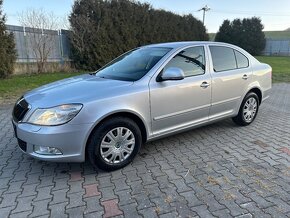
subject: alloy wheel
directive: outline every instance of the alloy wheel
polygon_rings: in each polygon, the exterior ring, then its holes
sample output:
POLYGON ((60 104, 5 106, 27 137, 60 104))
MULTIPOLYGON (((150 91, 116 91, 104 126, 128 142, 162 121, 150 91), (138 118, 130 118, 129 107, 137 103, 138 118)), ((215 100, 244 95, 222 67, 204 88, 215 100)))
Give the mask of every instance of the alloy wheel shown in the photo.
POLYGON ((134 149, 135 145, 135 137, 133 133, 128 128, 124 127, 118 127, 111 130, 103 137, 100 148, 101 155, 104 160, 108 163, 111 164, 117 164, 122 162, 128 158, 130 156, 134 149))
POLYGON ((257 110, 257 105, 258 105, 257 101, 254 97, 250 97, 245 103, 244 107, 243 108, 243 116, 245 121, 249 123, 253 120, 256 114, 257 110))

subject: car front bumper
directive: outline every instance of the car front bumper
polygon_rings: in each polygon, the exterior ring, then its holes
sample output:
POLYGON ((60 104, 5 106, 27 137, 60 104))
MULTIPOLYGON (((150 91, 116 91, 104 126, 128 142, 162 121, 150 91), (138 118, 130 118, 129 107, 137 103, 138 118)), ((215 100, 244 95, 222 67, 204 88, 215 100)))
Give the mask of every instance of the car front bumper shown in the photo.
POLYGON ((18 143, 21 150, 25 153, 33 157, 41 160, 59 162, 81 162, 85 161, 85 148, 88 136, 92 127, 92 124, 82 124, 78 125, 66 124, 58 126, 39 126, 26 123, 17 123, 12 120, 13 125, 16 138, 18 139, 18 143), (52 147, 56 148, 61 151, 62 154, 39 154, 34 151, 34 146, 41 146, 52 147))

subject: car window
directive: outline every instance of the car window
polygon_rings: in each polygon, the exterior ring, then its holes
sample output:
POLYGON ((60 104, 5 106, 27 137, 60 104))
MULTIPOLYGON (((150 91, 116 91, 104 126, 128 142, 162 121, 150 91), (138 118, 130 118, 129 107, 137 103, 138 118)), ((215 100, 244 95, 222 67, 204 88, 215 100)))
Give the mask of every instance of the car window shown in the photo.
POLYGON ((247 57, 238 51, 236 50, 233 52, 235 52, 235 56, 237 61, 237 67, 240 68, 245 68, 249 66, 249 61, 247 57))
POLYGON ((210 46, 210 49, 213 63, 213 67, 215 72, 219 72, 223 71, 232 70, 237 68, 237 65, 234 50, 230 48, 221 46, 210 46))
POLYGON ((96 76, 108 79, 111 79, 127 81, 136 81, 140 79, 150 71, 159 61, 163 57, 173 48, 157 47, 141 47, 126 53, 122 55, 105 66, 96 72, 96 76))
POLYGON ((176 67, 181 69, 184 71, 185 77, 200 75, 205 73, 205 56, 204 47, 202 46, 196 46, 198 47, 194 47, 186 49, 185 49, 179 53, 168 62, 164 69, 165 70, 171 67, 176 67))

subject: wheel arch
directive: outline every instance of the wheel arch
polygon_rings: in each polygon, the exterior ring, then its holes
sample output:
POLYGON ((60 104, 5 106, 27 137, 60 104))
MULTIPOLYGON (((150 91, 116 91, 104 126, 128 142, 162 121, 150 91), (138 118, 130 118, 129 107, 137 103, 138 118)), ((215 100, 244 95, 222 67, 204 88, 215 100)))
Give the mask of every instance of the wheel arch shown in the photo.
POLYGON ((263 95, 262 97, 262 92, 258 87, 254 87, 252 88, 247 92, 245 96, 249 93, 252 92, 256 94, 257 94, 257 95, 259 99, 259 104, 261 104, 262 100, 263 95))
POLYGON ((126 117, 132 119, 137 124, 140 129, 142 138, 142 142, 145 143, 147 140, 148 134, 147 136, 148 130, 145 125, 145 121, 138 115, 135 113, 131 111, 117 111, 103 116, 100 120, 96 122, 92 129, 90 131, 87 138, 85 146, 85 152, 87 152, 87 146, 89 141, 92 134, 100 125, 102 123, 114 117, 126 117))

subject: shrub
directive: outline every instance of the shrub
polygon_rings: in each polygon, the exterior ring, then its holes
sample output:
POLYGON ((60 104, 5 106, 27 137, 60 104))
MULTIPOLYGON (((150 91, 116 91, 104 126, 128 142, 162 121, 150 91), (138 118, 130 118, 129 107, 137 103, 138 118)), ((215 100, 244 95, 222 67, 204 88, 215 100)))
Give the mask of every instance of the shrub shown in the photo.
POLYGON ((4 14, 3 16, 3 13, 2 8, 3 0, 0 0, 0 78, 4 78, 13 73, 13 66, 16 59, 16 55, 15 44, 13 34, 7 32, 6 29, 5 23, 6 19, 4 14))
POLYGON ((78 67, 83 69, 90 70, 99 68, 112 59, 125 52, 135 47, 148 44, 161 42, 189 40, 208 40, 208 36, 205 28, 202 23, 191 15, 180 16, 173 13, 162 10, 155 10, 147 3, 143 3, 126 0, 79 0, 74 3, 72 12, 70 16, 70 22, 72 30, 71 38, 73 54, 73 59, 78 67))
POLYGON ((260 19, 256 17, 251 18, 237 19, 231 22, 229 20, 225 20, 221 26, 217 34, 216 33, 215 41, 230 43, 238 46, 244 49, 253 55, 260 55, 265 47, 266 42, 265 35, 263 31, 263 26, 260 19))

